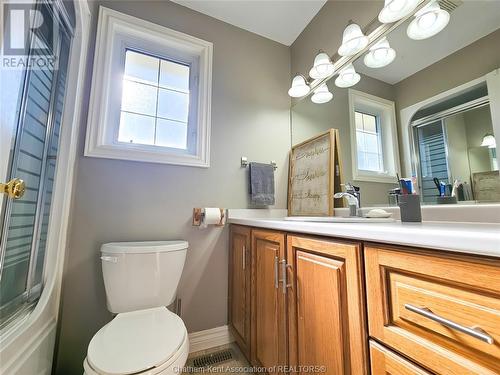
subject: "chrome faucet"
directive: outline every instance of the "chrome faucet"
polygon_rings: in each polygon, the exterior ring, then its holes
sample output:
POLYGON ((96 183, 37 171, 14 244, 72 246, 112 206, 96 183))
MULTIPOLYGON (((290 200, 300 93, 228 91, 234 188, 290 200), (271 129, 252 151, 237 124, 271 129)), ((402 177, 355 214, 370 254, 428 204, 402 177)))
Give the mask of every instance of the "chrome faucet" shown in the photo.
POLYGON ((360 209, 360 198, 359 187, 356 187, 350 183, 345 183, 346 192, 341 192, 335 193, 334 198, 346 198, 349 206, 350 211, 349 216, 352 217, 360 216, 359 207, 360 209))

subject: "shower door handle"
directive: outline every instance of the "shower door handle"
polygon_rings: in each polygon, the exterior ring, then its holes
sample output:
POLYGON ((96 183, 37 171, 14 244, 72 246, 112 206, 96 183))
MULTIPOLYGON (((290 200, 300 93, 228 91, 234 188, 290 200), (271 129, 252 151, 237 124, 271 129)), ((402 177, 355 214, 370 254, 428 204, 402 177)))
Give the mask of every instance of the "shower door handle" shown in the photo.
POLYGON ((13 179, 6 183, 0 183, 0 193, 6 194, 9 198, 15 199, 19 199, 24 195, 25 191, 25 183, 22 179, 16 178, 13 179))

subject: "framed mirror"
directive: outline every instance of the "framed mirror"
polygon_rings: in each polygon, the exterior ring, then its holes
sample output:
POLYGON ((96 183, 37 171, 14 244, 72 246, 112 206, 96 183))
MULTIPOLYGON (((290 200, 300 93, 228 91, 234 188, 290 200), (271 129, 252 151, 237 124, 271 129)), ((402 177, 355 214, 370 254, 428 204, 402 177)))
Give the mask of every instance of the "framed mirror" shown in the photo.
MULTIPOLYGON (((437 204, 440 193, 435 181, 445 185, 445 194, 456 196, 457 204, 473 204, 500 202, 500 181, 496 148, 496 141, 500 131, 500 1, 472 1, 444 0, 436 2, 422 1, 416 12, 393 27, 386 26, 382 31, 376 21, 361 26, 368 32, 378 32, 376 42, 371 44, 355 57, 352 67, 359 78, 350 88, 339 84, 339 71, 321 81, 307 78, 312 90, 310 95, 293 101, 291 112, 292 146, 331 128, 339 129, 344 180, 360 187, 362 206, 388 206, 391 202, 389 192, 397 187, 397 176, 415 179, 423 204, 437 204), (436 4, 449 15, 449 20, 442 30, 426 38, 412 34, 411 27, 430 3, 436 4), (324 83, 333 96, 332 100, 319 104, 311 99, 324 83), (393 60, 383 67, 374 67, 373 56, 383 57, 393 53, 393 60), (393 51, 376 48, 381 45, 393 51)), ((333 11, 329 23, 342 22, 333 11)), ((378 11, 372 7, 371 19, 376 20, 378 11)), ((332 59, 334 64, 344 58, 333 54, 332 59)), ((344 2, 337 2, 336 7, 350 6, 344 2)), ((338 35, 336 43, 341 44, 342 35, 338 35)), ((311 64, 315 56, 310 56, 311 64)))

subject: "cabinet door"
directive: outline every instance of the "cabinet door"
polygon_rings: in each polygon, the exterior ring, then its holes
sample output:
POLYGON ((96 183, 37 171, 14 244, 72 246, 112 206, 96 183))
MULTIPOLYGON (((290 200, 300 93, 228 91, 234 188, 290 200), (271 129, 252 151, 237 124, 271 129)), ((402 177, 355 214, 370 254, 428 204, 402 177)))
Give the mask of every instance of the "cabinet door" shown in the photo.
POLYGON ((240 348, 245 355, 249 358, 250 340, 250 281, 251 269, 249 260, 250 240, 250 228, 239 226, 232 226, 231 231, 229 259, 229 304, 228 308, 229 314, 229 319, 231 330, 240 348))
MULTIPOLYGON (((280 263, 285 259, 285 235, 278 232, 255 230, 252 233, 252 322, 252 335, 251 358, 253 365, 270 368, 285 365, 287 361, 286 354, 286 332, 285 295, 280 288, 280 263)), ((278 369, 271 372, 279 372, 278 369)))
POLYGON ((300 374, 310 372, 309 366, 322 366, 318 370, 330 375, 351 374, 367 374, 367 341, 364 315, 360 245, 355 243, 344 243, 289 235, 287 242, 288 262, 288 277, 290 284, 288 295, 289 333, 289 349, 290 365, 298 368, 300 374))

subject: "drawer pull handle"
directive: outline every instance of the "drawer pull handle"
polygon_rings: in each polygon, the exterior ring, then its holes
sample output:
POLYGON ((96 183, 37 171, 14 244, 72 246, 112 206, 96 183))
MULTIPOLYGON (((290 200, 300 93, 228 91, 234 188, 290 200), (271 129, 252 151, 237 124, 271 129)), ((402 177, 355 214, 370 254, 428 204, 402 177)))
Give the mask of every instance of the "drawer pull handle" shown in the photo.
POLYGON ((484 331, 477 327, 467 327, 454 322, 447 319, 439 316, 433 313, 430 309, 426 308, 422 308, 416 307, 410 304, 405 304, 404 307, 408 310, 418 314, 452 329, 468 335, 480 340, 486 343, 490 344, 494 344, 494 339, 484 331))

